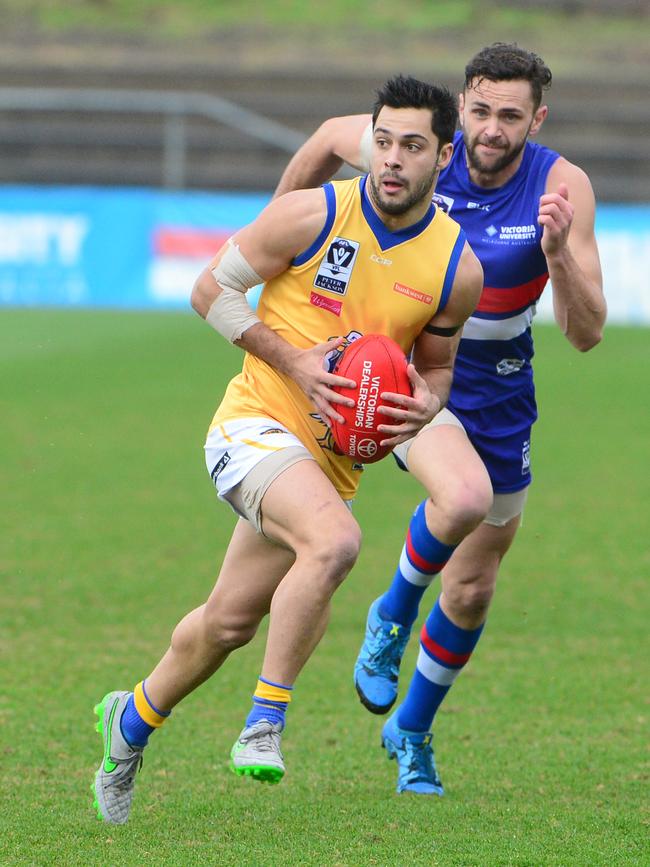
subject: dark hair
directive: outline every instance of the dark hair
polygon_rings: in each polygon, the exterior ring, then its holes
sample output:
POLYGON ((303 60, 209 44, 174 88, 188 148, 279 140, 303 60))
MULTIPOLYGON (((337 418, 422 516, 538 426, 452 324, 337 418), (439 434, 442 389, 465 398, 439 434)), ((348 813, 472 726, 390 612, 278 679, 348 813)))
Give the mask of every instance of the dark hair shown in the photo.
POLYGON ((467 63, 465 70, 465 88, 468 88, 475 79, 486 79, 493 81, 525 80, 530 83, 535 111, 542 101, 542 92, 551 85, 552 73, 541 57, 534 53, 521 48, 515 43, 505 43, 497 42, 482 49, 467 63))
POLYGON ((372 117, 373 129, 380 111, 385 106, 397 109, 404 108, 429 109, 432 114, 431 128, 438 139, 440 146, 452 141, 457 124, 458 114, 456 98, 448 88, 423 82, 409 76, 398 75, 387 81, 378 91, 372 117))

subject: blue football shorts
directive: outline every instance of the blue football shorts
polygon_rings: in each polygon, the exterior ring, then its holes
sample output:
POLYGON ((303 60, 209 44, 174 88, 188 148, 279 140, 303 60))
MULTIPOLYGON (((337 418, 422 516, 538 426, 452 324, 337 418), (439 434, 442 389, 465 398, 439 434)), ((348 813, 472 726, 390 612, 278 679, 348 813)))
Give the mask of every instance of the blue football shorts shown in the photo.
MULTIPOLYGON (((427 427, 439 424, 455 424, 465 429, 470 441, 485 465, 491 481, 494 493, 494 503, 485 519, 485 523, 501 528, 513 518, 522 514, 527 496, 527 489, 532 480, 530 454, 532 425, 536 417, 535 403, 526 396, 521 400, 515 398, 488 408, 477 410, 460 410, 455 407, 447 407, 440 412, 427 427)), ((408 470, 408 449, 413 439, 395 448, 394 455, 399 468, 408 470)))
POLYGON ((468 410, 449 406, 450 410, 462 424, 471 442, 487 468, 495 494, 505 494, 517 492, 529 486, 532 480, 531 463, 531 436, 532 426, 537 416, 534 402, 528 396, 516 396, 495 405, 475 410, 468 410))

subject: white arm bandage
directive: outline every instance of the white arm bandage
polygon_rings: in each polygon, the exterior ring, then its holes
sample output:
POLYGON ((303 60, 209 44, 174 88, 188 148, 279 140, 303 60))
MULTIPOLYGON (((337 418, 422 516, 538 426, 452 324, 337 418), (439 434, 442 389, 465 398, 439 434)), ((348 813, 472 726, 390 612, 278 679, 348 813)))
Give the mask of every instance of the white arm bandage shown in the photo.
POLYGON ((210 307, 206 316, 206 321, 229 341, 233 343, 240 338, 245 331, 253 325, 261 321, 254 313, 248 303, 245 292, 264 281, 249 264, 236 244, 229 238, 227 250, 211 273, 222 290, 220 294, 210 307))
POLYGON ((360 160, 361 164, 359 168, 367 172, 370 170, 371 154, 373 135, 373 131, 372 122, 370 122, 363 132, 360 142, 359 148, 360 160))

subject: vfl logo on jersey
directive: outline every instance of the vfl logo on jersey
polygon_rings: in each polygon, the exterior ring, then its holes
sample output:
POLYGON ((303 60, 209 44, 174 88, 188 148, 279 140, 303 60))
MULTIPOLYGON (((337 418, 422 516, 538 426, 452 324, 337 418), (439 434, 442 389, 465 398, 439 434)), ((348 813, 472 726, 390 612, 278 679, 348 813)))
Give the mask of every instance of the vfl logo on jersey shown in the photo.
POLYGON ((341 295, 346 293, 359 248, 359 242, 337 237, 331 241, 321 262, 314 280, 314 286, 341 295))
POLYGON ((496 371, 499 376, 506 376, 519 371, 525 364, 525 359, 510 359, 506 358, 499 361, 496 366, 496 371))
POLYGON ((527 475, 530 471, 530 440, 524 440, 522 447, 522 475, 527 475))
POLYGON ((445 213, 449 213, 454 203, 454 199, 435 192, 432 196, 432 202, 438 207, 445 213))
POLYGON ((488 204, 482 204, 478 202, 468 201, 467 206, 468 209, 476 209, 484 211, 489 211, 491 206, 488 204))

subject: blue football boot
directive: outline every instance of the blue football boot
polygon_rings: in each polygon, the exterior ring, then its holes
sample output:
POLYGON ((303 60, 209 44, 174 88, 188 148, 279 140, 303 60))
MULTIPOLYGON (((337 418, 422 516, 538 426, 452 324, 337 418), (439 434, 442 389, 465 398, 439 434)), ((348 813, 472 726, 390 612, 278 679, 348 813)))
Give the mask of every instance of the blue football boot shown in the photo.
POLYGON ((363 705, 374 714, 385 714, 391 709, 397 697, 399 667, 410 636, 410 629, 402 625, 382 618, 378 613, 381 597, 370 606, 367 620, 365 638, 354 668, 354 678, 356 690, 363 705))
POLYGON ((431 745, 432 733, 415 733, 400 729, 397 723, 397 711, 385 724, 382 731, 382 746, 386 749, 389 759, 397 760, 398 772, 397 792, 413 792, 417 794, 444 796, 444 789, 436 770, 433 750, 431 745))

